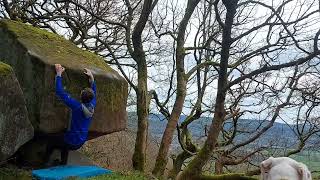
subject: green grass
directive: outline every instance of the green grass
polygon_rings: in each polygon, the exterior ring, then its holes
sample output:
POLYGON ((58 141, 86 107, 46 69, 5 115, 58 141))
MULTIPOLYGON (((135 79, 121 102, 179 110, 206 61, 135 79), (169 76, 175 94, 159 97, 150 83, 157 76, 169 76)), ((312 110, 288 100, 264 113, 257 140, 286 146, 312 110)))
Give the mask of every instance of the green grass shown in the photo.
POLYGON ((28 180, 32 179, 31 174, 31 172, 19 169, 0 168, 0 180, 28 180))
POLYGON ((94 176, 96 177, 87 178, 87 180, 145 180, 149 178, 146 178, 143 174, 136 172, 129 172, 127 173, 122 173, 124 174, 119 173, 115 173, 110 175, 94 176))
POLYGON ((297 161, 302 162, 308 166, 310 170, 311 169, 318 170, 320 169, 320 153, 316 152, 303 152, 296 155, 294 155, 291 157, 297 160, 297 161))
MULTIPOLYGON (((148 178, 142 174, 137 172, 132 172, 120 173, 116 172, 114 173, 109 175, 105 175, 97 176, 89 178, 79 178, 73 177, 67 179, 69 180, 146 180, 150 178, 148 178)), ((0 180, 30 180, 32 179, 31 172, 29 171, 19 169, 7 168, 0 168, 0 180)))
MULTIPOLYGON (((320 153, 318 152, 310 152, 304 151, 306 152, 302 152, 295 155, 292 155, 291 157, 298 161, 303 163, 307 165, 309 170, 311 171, 319 171, 320 169, 320 153)), ((318 172, 317 173, 313 173, 313 176, 316 177, 320 177, 320 173, 318 172)))

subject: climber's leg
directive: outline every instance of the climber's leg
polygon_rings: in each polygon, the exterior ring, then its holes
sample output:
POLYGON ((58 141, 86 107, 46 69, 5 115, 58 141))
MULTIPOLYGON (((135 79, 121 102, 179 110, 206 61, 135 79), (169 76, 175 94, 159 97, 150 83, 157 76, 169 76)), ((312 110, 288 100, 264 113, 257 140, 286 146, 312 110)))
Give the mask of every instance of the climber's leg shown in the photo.
POLYGON ((62 134, 47 134, 46 137, 48 143, 47 144, 44 160, 44 163, 48 163, 50 159, 50 157, 54 150, 57 149, 61 150, 62 148, 66 147, 66 145, 64 141, 64 135, 62 134))
POLYGON ((65 148, 61 148, 61 160, 60 164, 62 165, 66 165, 68 160, 69 150, 67 146, 63 147, 65 148))
POLYGON ((57 148, 53 145, 54 144, 48 143, 46 147, 46 151, 44 155, 44 164, 48 165, 46 164, 49 162, 51 154, 53 153, 54 149, 55 149, 57 148))

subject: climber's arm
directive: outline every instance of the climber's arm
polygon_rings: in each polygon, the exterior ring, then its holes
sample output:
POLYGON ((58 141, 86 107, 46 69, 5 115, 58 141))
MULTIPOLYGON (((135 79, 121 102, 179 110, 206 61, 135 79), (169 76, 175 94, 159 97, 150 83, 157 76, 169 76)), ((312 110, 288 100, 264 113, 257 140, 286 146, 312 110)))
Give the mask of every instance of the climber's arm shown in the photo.
POLYGON ((56 94, 66 105, 72 109, 77 107, 81 104, 79 102, 72 98, 71 97, 63 88, 62 82, 62 78, 61 76, 65 69, 59 64, 56 64, 56 73, 57 71, 55 84, 56 88, 56 94))
POLYGON ((93 74, 92 73, 89 69, 85 68, 85 72, 84 72, 89 78, 89 82, 93 91, 94 91, 94 97, 91 102, 94 107, 96 106, 96 85, 93 74))
POLYGON ((94 80, 91 84, 91 88, 93 89, 94 93, 94 97, 91 102, 95 108, 96 104, 96 84, 94 80))

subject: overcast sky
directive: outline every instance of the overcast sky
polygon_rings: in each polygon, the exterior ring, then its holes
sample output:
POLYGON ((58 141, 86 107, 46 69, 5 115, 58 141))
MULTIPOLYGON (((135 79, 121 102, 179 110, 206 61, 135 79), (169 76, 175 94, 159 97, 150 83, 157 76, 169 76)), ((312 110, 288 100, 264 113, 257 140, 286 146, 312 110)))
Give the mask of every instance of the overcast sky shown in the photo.
MULTIPOLYGON (((174 54, 170 53, 169 51, 172 51, 172 37, 167 36, 159 42, 163 47, 169 49, 167 53, 159 57, 151 55, 146 58, 153 59, 161 58, 161 60, 168 60, 171 64, 157 64, 160 66, 153 66, 148 69, 150 76, 154 78, 157 82, 149 80, 148 85, 149 90, 155 89, 162 99, 166 95, 166 91, 169 85, 169 82, 164 80, 170 75, 170 72, 171 65, 174 54)), ((186 5, 186 1, 170 0, 160 0, 153 14, 153 20, 157 22, 155 11, 165 12, 166 16, 165 22, 171 27, 177 27, 184 13, 186 5), (173 15, 173 10, 180 15, 173 15), (173 17, 177 18, 175 22, 172 21, 173 17), (170 7, 165 7, 166 3, 170 5, 170 7)), ((318 9, 318 1, 310 0, 293 0, 284 7, 282 11, 282 18, 286 21, 292 20, 300 16, 305 12, 310 12, 318 9), (313 2, 314 6, 310 6, 313 2)), ((261 6, 246 8, 245 13, 250 14, 250 18, 261 19, 253 22, 243 24, 236 29, 233 29, 233 34, 237 34, 244 32, 248 29, 257 25, 265 20, 271 12, 269 9, 261 6)), ((203 1, 201 1, 194 13, 188 26, 188 30, 185 47, 193 47, 195 37, 199 26, 199 21, 196 17, 203 12, 203 1)), ((317 14, 317 17, 309 17, 301 27, 303 27, 300 33, 301 38, 304 38, 309 35, 314 35, 316 30, 320 28, 318 21, 320 14, 317 14)), ((263 43, 268 31, 268 27, 267 27, 249 35, 252 50, 263 43)), ((292 48, 279 56, 280 62, 284 62, 299 57, 301 54, 296 48, 292 48)), ((216 93, 217 81, 215 80, 210 85, 205 96, 204 101, 209 104, 214 102, 216 93)), ((292 71, 281 72, 272 74, 275 76, 268 79, 268 83, 271 85, 275 83, 281 84, 281 82, 285 80, 286 76, 291 75, 292 71)), ((259 95, 256 97, 245 98, 242 103, 244 105, 242 109, 249 108, 252 110, 257 110, 261 109, 261 106, 249 105, 259 101, 259 95)), ((194 101, 197 89, 195 85, 190 83, 188 86, 188 95, 186 99, 186 106, 190 106, 194 101)), ((192 51, 190 54, 186 55, 185 62, 186 71, 188 72, 195 64, 195 63, 192 51)), ((267 110, 258 115, 253 115, 247 114, 242 118, 247 118, 264 119, 269 112, 267 110)), ((263 2, 271 6, 277 7, 283 1, 277 0, 262 0, 259 2, 263 2)), ((290 111, 286 111, 283 116, 286 120, 290 121, 294 116, 290 111)), ((251 69, 255 69, 259 61, 252 60, 250 66, 251 69)), ((239 72, 235 71, 231 73, 235 78, 240 76, 239 72)), ((64 30, 58 28, 60 34, 68 35, 64 30)), ((188 114, 191 108, 184 108, 184 114, 188 114)), ((172 105, 176 96, 172 96, 170 104, 172 105)), ((135 107, 129 107, 128 111, 135 111, 135 107)), ((310 76, 303 79, 306 81, 314 78, 310 76)), ((160 46, 157 43, 151 46, 145 45, 147 47, 160 46)), ((152 104, 153 112, 156 112, 154 104, 152 104)), ((235 57, 231 57, 230 61, 234 60, 235 57)), ((274 33, 280 30, 274 29, 274 33)), ((131 70, 127 69, 129 75, 131 70)), ((244 18, 242 15, 239 19, 244 18)), ((239 43, 239 48, 242 48, 239 43)), ((283 93, 285 96, 286 92, 283 93)))

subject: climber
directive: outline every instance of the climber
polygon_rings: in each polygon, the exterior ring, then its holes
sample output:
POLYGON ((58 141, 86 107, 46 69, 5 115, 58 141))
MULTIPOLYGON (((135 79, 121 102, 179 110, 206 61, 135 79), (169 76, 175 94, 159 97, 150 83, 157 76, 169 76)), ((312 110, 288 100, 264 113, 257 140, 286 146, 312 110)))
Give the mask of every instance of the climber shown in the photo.
POLYGON ((56 94, 60 100, 71 109, 72 113, 71 118, 68 129, 64 134, 53 136, 48 136, 48 143, 45 155, 45 161, 47 164, 54 149, 58 149, 61 150, 61 160, 60 164, 63 165, 67 164, 69 150, 75 150, 80 148, 84 144, 87 139, 88 134, 88 130, 91 122, 96 104, 96 87, 93 75, 91 71, 85 67, 85 73, 89 78, 89 82, 92 88, 86 88, 82 90, 80 96, 81 102, 74 99, 63 89, 62 80, 62 74, 66 69, 59 64, 55 64, 56 76, 56 80, 55 84, 56 88, 56 94))

